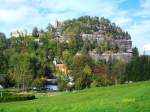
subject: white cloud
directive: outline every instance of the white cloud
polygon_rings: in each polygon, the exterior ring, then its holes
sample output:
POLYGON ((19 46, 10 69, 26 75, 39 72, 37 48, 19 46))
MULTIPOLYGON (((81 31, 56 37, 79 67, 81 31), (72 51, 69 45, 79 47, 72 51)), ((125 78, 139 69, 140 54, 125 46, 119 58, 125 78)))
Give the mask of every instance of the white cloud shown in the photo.
POLYGON ((50 10, 45 12, 53 13, 57 14, 61 12, 62 13, 66 13, 70 12, 74 13, 75 12, 82 13, 95 16, 100 16, 111 17, 117 15, 125 15, 125 11, 119 10, 119 4, 127 0, 106 0, 108 1, 100 0, 93 0, 95 1, 87 0, 60 0, 54 1, 56 0, 51 1, 47 0, 41 1, 43 0, 37 0, 37 2, 31 3, 29 4, 33 7, 39 9, 46 10, 50 10))
POLYGON ((120 17, 117 17, 111 20, 121 27, 125 28, 129 26, 129 24, 130 26, 133 21, 132 19, 128 17, 122 17, 124 16, 120 17))
POLYGON ((9 2, 10 4, 10 2, 13 3, 21 3, 25 1, 26 0, 0 0, 1 1, 9 2))
POLYGON ((145 51, 150 51, 150 43, 145 45, 144 46, 145 51))
POLYGON ((24 15, 27 13, 27 9, 25 8, 20 8, 18 9, 1 9, 0 12, 0 22, 10 22, 8 23, 12 22, 10 23, 15 22, 16 22, 26 16, 24 15))
POLYGON ((141 0, 141 7, 145 9, 150 9, 150 1, 148 0, 141 0))
POLYGON ((133 14, 136 16, 140 16, 144 18, 148 18, 147 17, 149 18, 150 16, 150 12, 149 14, 150 10, 150 0, 140 0, 140 9, 135 12, 137 13, 133 14))
POLYGON ((10 26, 8 27, 15 27, 10 25, 16 25, 16 28, 20 27, 22 24, 22 27, 31 25, 31 27, 34 25, 41 26, 42 23, 45 24, 49 22, 49 21, 54 22, 54 19, 58 19, 62 20, 66 19, 85 15, 98 16, 104 16, 110 18, 115 16, 116 15, 118 15, 121 16, 126 14, 122 11, 119 11, 118 8, 118 4, 124 1, 125 0, 118 0, 120 1, 114 0, 115 1, 108 0, 110 1, 98 0, 93 0, 95 1, 87 0, 56 0, 58 1, 54 0, 50 1, 51 0, 43 0, 45 1, 39 0, 29 0, 31 1, 23 0, 0 0, 0 4, 4 4, 0 7, 0 23, 6 24, 10 26), (116 10, 117 11, 119 12, 116 14, 116 10))
POLYGON ((140 23, 136 24, 132 26, 130 26, 129 31, 130 35, 131 34, 133 42, 133 45, 138 47, 140 52, 142 53, 144 50, 144 46, 148 44, 149 44, 150 40, 150 34, 149 36, 150 28, 150 20, 144 20, 140 23))

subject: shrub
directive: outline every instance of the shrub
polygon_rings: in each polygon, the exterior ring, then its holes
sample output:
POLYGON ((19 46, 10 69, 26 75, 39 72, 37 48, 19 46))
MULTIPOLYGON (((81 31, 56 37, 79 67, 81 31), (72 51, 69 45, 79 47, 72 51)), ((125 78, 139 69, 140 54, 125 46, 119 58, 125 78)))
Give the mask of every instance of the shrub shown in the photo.
POLYGON ((8 94, 10 95, 5 95, 2 97, 0 97, 0 102, 5 102, 18 101, 22 101, 35 99, 35 95, 29 94, 19 94, 21 95, 17 94, 10 94, 12 95, 8 94))

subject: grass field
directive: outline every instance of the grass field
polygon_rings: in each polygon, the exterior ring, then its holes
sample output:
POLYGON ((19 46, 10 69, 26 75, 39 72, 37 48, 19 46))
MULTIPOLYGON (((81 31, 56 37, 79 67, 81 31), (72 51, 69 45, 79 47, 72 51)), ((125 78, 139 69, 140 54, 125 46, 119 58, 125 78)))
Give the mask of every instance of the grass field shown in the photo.
POLYGON ((127 84, 122 85, 107 87, 97 88, 87 89, 71 93, 62 93, 55 96, 43 97, 38 97, 37 99, 29 101, 23 101, 7 103, 0 103, 0 112, 150 112, 150 81, 145 81, 147 82, 142 82, 130 84, 126 85, 127 84))

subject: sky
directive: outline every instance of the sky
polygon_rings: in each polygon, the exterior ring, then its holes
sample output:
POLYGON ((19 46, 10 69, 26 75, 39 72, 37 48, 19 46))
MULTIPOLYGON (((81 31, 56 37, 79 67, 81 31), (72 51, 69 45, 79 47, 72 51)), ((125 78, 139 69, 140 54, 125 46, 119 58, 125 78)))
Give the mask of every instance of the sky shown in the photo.
POLYGON ((133 43, 133 47, 137 46, 141 54, 145 51, 146 53, 150 55, 150 0, 0 0, 0 32, 2 32, 6 34, 7 38, 11 37, 10 36, 10 32, 13 32, 17 30, 27 29, 30 33, 34 26, 36 26, 40 29, 45 29, 48 23, 50 23, 54 24, 56 19, 62 21, 67 19, 78 18, 78 17, 87 15, 92 16, 104 17, 109 19, 113 22, 114 22, 119 26, 125 31, 128 31, 131 36, 133 43))

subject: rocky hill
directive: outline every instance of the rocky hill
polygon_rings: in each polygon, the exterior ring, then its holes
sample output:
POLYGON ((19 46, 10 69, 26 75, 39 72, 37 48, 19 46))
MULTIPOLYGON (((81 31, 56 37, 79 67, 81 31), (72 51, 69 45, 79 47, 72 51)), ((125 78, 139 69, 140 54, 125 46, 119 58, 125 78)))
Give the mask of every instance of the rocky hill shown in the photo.
POLYGON ((111 23, 110 20, 106 19, 103 16, 102 18, 96 17, 85 16, 77 19, 67 20, 63 22, 56 21, 55 28, 55 36, 54 38, 61 41, 67 41, 68 39, 69 38, 74 37, 82 39, 83 41, 88 43, 92 45, 94 44, 94 48, 89 49, 91 55, 93 59, 103 59, 108 60, 109 57, 113 57, 114 61, 115 60, 129 61, 131 59, 132 55, 132 44, 131 37, 129 33, 124 31, 118 26, 114 23, 111 23))

